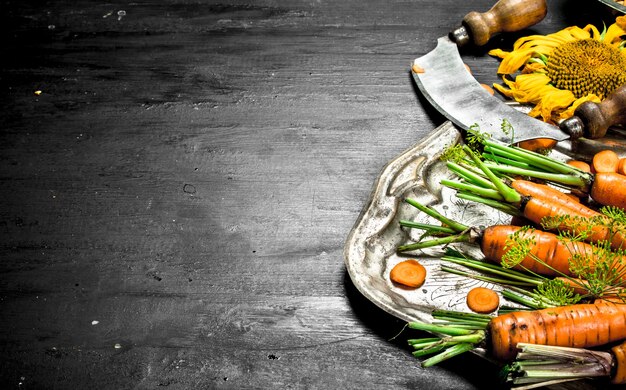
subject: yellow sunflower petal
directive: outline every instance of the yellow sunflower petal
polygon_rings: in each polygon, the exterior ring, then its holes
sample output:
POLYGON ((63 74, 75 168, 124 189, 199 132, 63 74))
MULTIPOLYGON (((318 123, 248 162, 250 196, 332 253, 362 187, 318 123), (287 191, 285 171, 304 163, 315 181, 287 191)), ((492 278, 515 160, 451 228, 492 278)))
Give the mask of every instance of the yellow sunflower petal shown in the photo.
POLYGON ((553 112, 565 109, 572 103, 576 100, 574 94, 570 91, 566 90, 562 90, 552 87, 550 92, 544 92, 541 103, 541 112, 542 118, 546 121, 552 121, 553 112))
MULTIPOLYGON (((570 85, 569 78, 577 69, 570 70, 569 66, 576 66, 576 63, 567 62, 559 67, 559 58, 577 47, 578 41, 594 40, 597 45, 603 46, 607 44, 615 46, 624 44, 624 37, 626 33, 626 16, 619 16, 615 23, 606 29, 603 36, 595 26, 589 24, 583 28, 573 26, 549 35, 534 35, 518 39, 515 43, 512 52, 506 52, 499 49, 491 50, 489 54, 502 59, 498 72, 502 76, 503 84, 494 84, 494 89, 507 97, 533 107, 529 115, 538 117, 549 123, 556 123, 562 118, 572 114, 577 106, 590 99, 599 100, 598 96, 587 96, 577 99, 582 93, 587 93, 588 89, 581 90, 577 85, 570 85), (513 78, 509 75, 518 74, 513 78)), ((618 77, 623 73, 618 64, 609 69, 618 77)), ((621 55, 617 53, 618 61, 622 54, 626 57, 626 50, 622 50, 621 55)))
POLYGON ((493 49, 488 52, 488 55, 499 58, 503 59, 504 58, 510 53, 501 49, 493 49))
POLYGON ((563 120, 572 117, 574 114, 574 112, 579 105, 587 101, 591 101, 597 103, 598 103, 602 100, 594 94, 589 94, 589 95, 576 99, 568 108, 560 112, 558 116, 558 120, 563 120))
MULTIPOLYGON (((609 26, 607 30, 603 42, 610 44, 615 44, 619 45, 622 41, 622 36, 626 34, 626 19, 625 19, 623 28, 617 22, 609 26)), ((620 17, 616 18, 619 19, 620 17)))
POLYGON ((526 64, 522 70, 522 73, 525 74, 536 73, 540 73, 545 72, 545 66, 543 63, 537 62, 531 62, 526 64))
POLYGON ((593 34, 594 32, 599 34, 598 29, 591 25, 589 25, 582 29, 578 27, 571 27, 571 30, 569 31, 571 35, 574 40, 581 40, 593 38, 593 34))
POLYGON ((527 49, 525 50, 520 50, 512 52, 505 56, 502 61, 498 68, 497 72, 500 74, 510 74, 514 73, 520 69, 529 60, 532 55, 534 51, 533 49, 527 49))

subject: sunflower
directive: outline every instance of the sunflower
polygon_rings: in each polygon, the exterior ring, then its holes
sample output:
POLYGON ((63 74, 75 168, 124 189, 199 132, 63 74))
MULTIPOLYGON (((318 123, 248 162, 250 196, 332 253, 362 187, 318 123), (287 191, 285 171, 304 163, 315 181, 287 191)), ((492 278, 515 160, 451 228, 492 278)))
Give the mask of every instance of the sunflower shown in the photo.
POLYGON ((557 123, 561 120, 572 116, 577 106, 586 101, 599 102, 620 86, 626 83, 626 16, 618 16, 615 22, 601 33, 593 24, 582 28, 574 26, 549 35, 534 35, 517 39, 510 53, 499 49, 490 50, 489 54, 502 59, 497 72, 502 75, 504 85, 494 84, 494 88, 504 95, 521 103, 534 106, 529 114, 550 123, 557 123))

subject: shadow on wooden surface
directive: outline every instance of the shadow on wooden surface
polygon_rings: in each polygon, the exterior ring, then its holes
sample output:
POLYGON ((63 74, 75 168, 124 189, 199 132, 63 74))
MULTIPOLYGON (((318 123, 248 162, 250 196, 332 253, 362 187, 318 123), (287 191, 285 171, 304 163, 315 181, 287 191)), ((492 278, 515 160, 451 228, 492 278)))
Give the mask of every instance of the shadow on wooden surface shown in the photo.
MULTIPOLYGON (((427 333, 410 330, 404 330, 405 322, 389 314, 364 297, 355 286, 346 270, 344 274, 344 283, 347 297, 355 315, 362 323, 365 328, 369 329, 382 339, 398 347, 398 354, 405 354, 410 355, 411 350, 406 343, 407 338, 428 337, 427 333)), ((489 389, 496 390, 509 388, 499 381, 499 368, 486 360, 470 352, 439 364, 438 367, 461 376, 477 389, 489 389)), ((420 361, 416 360, 416 366, 420 361)))

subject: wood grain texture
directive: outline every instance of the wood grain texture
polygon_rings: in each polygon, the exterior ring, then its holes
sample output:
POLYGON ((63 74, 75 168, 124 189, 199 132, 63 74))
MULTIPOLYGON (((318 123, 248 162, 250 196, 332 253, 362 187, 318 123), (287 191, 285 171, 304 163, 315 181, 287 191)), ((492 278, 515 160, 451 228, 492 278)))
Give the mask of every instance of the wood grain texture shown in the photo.
MULTIPOLYGON (((0 379, 3 388, 104 388, 108 389, 199 388, 306 388, 466 389, 497 388, 496 368, 470 354, 428 370, 420 368, 400 338, 390 341, 404 325, 365 300, 352 285, 344 267, 341 249, 383 165, 444 121, 419 97, 409 75, 410 61, 432 49, 436 38, 447 33, 470 10, 484 11, 492 5, 487 1, 286 1, 282 0, 205 2, 180 0, 126 2, 110 1, 3 2, 2 22, 4 33, 0 104, 0 233, 0 379)), ((481 82, 494 82, 497 63, 481 49, 466 54, 467 61, 481 82)), ((536 29, 551 32, 568 20, 565 1, 553 1, 548 20, 536 29)))

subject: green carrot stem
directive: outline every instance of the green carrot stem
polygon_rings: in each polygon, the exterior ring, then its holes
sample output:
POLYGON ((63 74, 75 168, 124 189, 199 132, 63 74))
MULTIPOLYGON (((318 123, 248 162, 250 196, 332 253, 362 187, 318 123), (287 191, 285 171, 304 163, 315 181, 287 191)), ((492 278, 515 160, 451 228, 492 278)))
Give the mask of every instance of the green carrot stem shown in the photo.
POLYGON ((422 241, 404 245, 398 246, 397 252, 404 252, 431 247, 460 242, 469 242, 473 239, 469 233, 464 233, 435 239, 431 240, 422 241))
POLYGON ((462 232, 470 228, 467 226, 452 220, 446 217, 432 208, 423 205, 413 199, 407 198, 405 201, 414 207, 428 215, 436 219, 458 232, 462 232))
POLYGON ((528 169, 533 169, 533 166, 527 163, 519 161, 496 155, 489 153, 483 153, 482 155, 486 163, 491 162, 499 164, 515 166, 519 168, 528 169))
POLYGON ((541 276, 527 274, 527 273, 516 270, 509 268, 505 268, 498 264, 483 261, 469 258, 450 255, 442 256, 442 259, 448 261, 455 262, 459 264, 471 266, 476 265, 484 267, 486 269, 490 270, 506 272, 507 275, 512 275, 516 277, 521 280, 528 280, 533 282, 533 284, 539 284, 546 279, 541 276))
POLYGON ((479 174, 466 167, 456 163, 452 162, 448 162, 447 165, 448 169, 457 175, 470 182, 482 187, 496 189, 495 185, 490 181, 479 174))
POLYGON ((442 353, 439 354, 422 362, 422 366, 426 368, 437 364, 443 361, 451 358, 458 355, 474 349, 477 345, 470 343, 464 343, 452 346, 442 353))
POLYGON ((517 294, 511 291, 505 289, 502 292, 503 297, 512 301, 537 310, 556 306, 554 305, 550 305, 536 300, 536 299, 517 294))
POLYGON ((455 336, 466 335, 474 333, 474 331, 465 329, 455 328, 454 326, 440 325, 436 325, 420 322, 413 321, 408 323, 408 327, 412 329, 426 331, 433 333, 439 333, 450 336, 455 336))
POLYGON ((434 345, 412 352, 412 355, 417 358, 418 358, 429 355, 439 352, 443 350, 450 345, 448 344, 441 343, 434 345))
POLYGON ((489 163, 485 163, 489 168, 494 171, 517 175, 526 176, 553 182, 558 183, 585 191, 587 188, 587 183, 579 176, 575 176, 558 173, 546 172, 529 169, 520 168, 508 165, 489 163))
POLYGON ((415 345, 424 344, 429 344, 435 342, 437 342, 441 340, 441 338, 435 337, 431 338, 427 338, 413 339, 409 339, 408 338, 407 343, 412 346, 415 345))
POLYGON ((503 197, 499 191, 490 188, 486 188, 472 184, 455 181, 443 179, 439 182, 443 185, 447 187, 459 190, 471 192, 486 198, 500 201, 505 199, 503 197))
POLYGON ((442 271, 482 281, 491 283, 502 284, 518 286, 531 287, 535 286, 535 284, 524 282, 515 281, 510 279, 492 277, 488 276, 472 274, 464 271, 458 270, 454 268, 442 266, 441 269, 442 271))
POLYGON ((542 283, 543 279, 539 277, 535 277, 510 269, 504 268, 498 265, 465 259, 456 258, 447 256, 443 256, 441 260, 447 261, 466 266, 466 267, 506 277, 508 280, 521 282, 532 286, 536 286, 542 283))
POLYGON ((520 157, 516 159, 531 163, 535 163, 540 166, 545 166, 554 171, 557 172, 581 177, 589 187, 593 181, 593 175, 582 171, 565 163, 541 154, 516 147, 507 146, 490 140, 485 140, 484 144, 495 149, 507 151, 520 157))
POLYGON ((440 233, 445 234, 454 234, 458 232, 448 227, 436 225, 427 224, 404 220, 400 220, 399 223, 400 225, 408 228, 412 228, 424 230, 432 232, 440 233))
POLYGON ((514 312, 535 310, 533 309, 528 307, 524 307, 520 308, 502 304, 498 310, 498 314, 500 315, 509 313, 514 312))
MULTIPOLYGON (((484 330, 485 328, 485 324, 476 322, 477 323, 467 323, 463 324, 459 323, 455 323, 454 326, 460 329, 472 330, 475 331, 480 330, 484 330)), ((451 323, 447 321, 434 321, 433 324, 436 325, 451 325, 451 323)))
POLYGON ((498 151, 502 154, 506 154, 509 156, 515 156, 515 159, 527 162, 537 166, 549 167, 552 171, 566 173, 573 172, 575 168, 564 163, 539 153, 513 146, 505 145, 495 141, 486 139, 483 143, 485 146, 486 150, 493 151, 498 151))
POLYGON ((510 203, 519 203, 522 199, 520 194, 512 188, 509 187, 488 168, 469 147, 465 146, 464 149, 468 155, 472 158, 476 165, 480 168, 496 187, 499 192, 503 196, 504 200, 510 203))
POLYGON ((490 199, 485 199, 470 193, 458 192, 456 195, 458 198, 467 200, 486 205, 503 212, 512 216, 522 216, 523 214, 517 207, 501 202, 490 199))
POLYGON ((479 321, 487 323, 493 318, 489 315, 485 314, 471 313, 463 312, 441 309, 435 309, 431 314, 433 318, 440 319, 444 317, 452 320, 461 321, 468 320, 479 321))
POLYGON ((503 158, 509 161, 517 161, 517 162, 525 165, 530 168, 540 169, 544 171, 555 172, 559 172, 548 165, 544 164, 542 159, 535 159, 527 160, 522 156, 513 148, 494 148, 490 146, 485 146, 482 156, 487 159, 494 160, 497 158, 503 158))
POLYGON ((585 349, 531 344, 527 343, 518 343, 516 347, 520 350, 515 361, 504 368, 503 373, 508 381, 514 384, 538 384, 545 385, 559 381, 595 377, 610 377, 614 363, 614 359, 610 353, 602 351, 596 351, 585 349))

